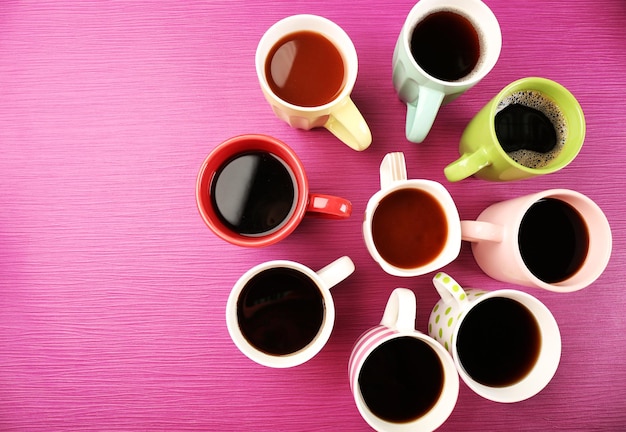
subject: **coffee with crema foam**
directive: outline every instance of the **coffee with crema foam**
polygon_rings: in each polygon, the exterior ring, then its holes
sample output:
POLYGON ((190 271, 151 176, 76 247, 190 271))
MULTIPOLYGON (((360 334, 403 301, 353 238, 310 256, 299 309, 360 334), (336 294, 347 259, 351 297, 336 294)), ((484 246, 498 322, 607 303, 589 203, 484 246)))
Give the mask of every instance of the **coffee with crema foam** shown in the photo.
POLYGON ((536 169, 546 166, 559 155, 567 139, 567 124, 563 113, 554 101, 539 91, 529 90, 516 92, 504 98, 497 106, 494 124, 497 138, 504 151, 516 162, 529 168, 536 169))

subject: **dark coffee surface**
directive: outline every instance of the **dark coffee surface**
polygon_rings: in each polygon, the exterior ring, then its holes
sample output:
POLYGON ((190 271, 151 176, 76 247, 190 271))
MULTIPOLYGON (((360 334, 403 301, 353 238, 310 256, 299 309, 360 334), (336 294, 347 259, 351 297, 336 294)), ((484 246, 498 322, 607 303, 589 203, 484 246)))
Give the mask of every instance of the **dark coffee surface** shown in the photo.
POLYGON ((334 100, 343 89, 345 69, 342 55, 332 42, 322 35, 311 31, 299 31, 288 35, 276 43, 270 52, 266 61, 265 70, 266 78, 271 89, 278 97, 287 102, 298 106, 309 107, 321 106, 334 100))
POLYGON ((211 198, 218 215, 223 223, 230 229, 239 234, 252 236, 265 234, 279 228, 288 218, 294 206, 296 192, 295 179, 285 164, 274 155, 264 152, 248 152, 236 156, 226 163, 216 174, 211 185, 211 198))
POLYGON ((461 324, 457 338, 457 350, 460 362, 467 373, 476 381, 487 386, 502 387, 514 384, 525 377, 532 369, 537 359, 541 346, 541 336, 538 324, 530 311, 522 304, 512 299, 506 298, 494 297, 481 302, 471 309, 461 324))
POLYGON ((363 365, 359 375, 359 384, 365 403, 374 414, 387 421, 400 423, 414 420, 420 417, 430 410, 437 401, 442 391, 444 382, 443 369, 436 352, 424 342, 413 337, 399 337, 386 342, 374 350, 366 360, 363 365))
POLYGON ((548 198, 539 201, 531 206, 525 215, 520 226, 518 237, 520 252, 525 264, 536 277, 547 283, 556 283, 567 279, 577 272, 586 260, 589 243, 589 235, 587 226, 579 212, 569 204, 555 198, 548 198))
POLYGON ((322 324, 325 310, 323 299, 316 284, 307 276, 296 270, 282 267, 267 270, 254 276, 246 285, 241 294, 237 306, 237 313, 239 325, 244 336, 253 346, 266 353, 276 355, 284 355, 296 352, 308 345, 316 336, 322 324))
POLYGON ((447 240, 448 232, 447 220, 441 204, 430 193, 416 189, 407 188, 395 191, 386 196, 381 200, 372 217, 372 231, 374 243, 380 255, 389 263, 400 268, 413 268, 425 265, 434 260, 442 251, 447 240))
POLYGON ((524 149, 544 153, 552 151, 557 144, 557 133, 553 124, 546 114, 537 109, 519 104, 512 104, 497 113, 495 117, 495 127, 496 135, 501 146, 505 152, 512 152, 524 149))
POLYGON ((414 29, 411 38, 411 52, 415 60, 427 73, 436 78, 446 81, 455 81, 463 78, 472 72, 478 63, 480 56, 480 38, 471 22, 462 15, 449 11, 439 11, 425 17, 414 29))

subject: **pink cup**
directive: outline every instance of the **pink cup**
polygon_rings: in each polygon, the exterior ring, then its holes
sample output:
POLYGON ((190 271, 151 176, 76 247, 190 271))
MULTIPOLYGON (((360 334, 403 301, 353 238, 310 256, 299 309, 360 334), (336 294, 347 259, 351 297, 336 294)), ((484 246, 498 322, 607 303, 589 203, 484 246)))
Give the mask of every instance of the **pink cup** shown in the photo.
POLYGON ((196 200, 201 217, 209 228, 218 236, 224 240, 238 246, 255 247, 261 247, 273 244, 283 239, 292 233, 306 215, 311 215, 329 219, 343 219, 350 216, 352 205, 348 200, 334 196, 310 193, 308 181, 303 164, 292 149, 281 141, 270 136, 257 134, 251 134, 232 137, 219 145, 210 153, 201 166, 197 179, 196 188, 196 200), (292 179, 294 192, 290 210, 279 225, 275 228, 266 232, 252 235, 239 233, 226 223, 217 210, 213 194, 212 183, 222 167, 234 158, 252 152, 264 152, 270 154, 281 161, 287 168, 292 179))
MULTIPOLYGON (((589 198, 578 192, 565 189, 552 189, 493 204, 483 211, 475 221, 461 221, 462 239, 471 241, 473 254, 477 263, 485 273, 495 279, 520 285, 540 288, 557 292, 571 292, 585 288, 595 281, 602 273, 608 264, 612 248, 612 235, 608 220, 598 205, 589 198), (528 259, 523 256, 520 240, 521 229, 532 205, 548 199, 555 200, 565 203, 575 210, 586 230, 588 243, 584 251, 584 256, 577 271, 560 281, 547 281, 540 278, 529 268, 528 259)), ((544 258, 549 266, 551 261, 559 259, 557 254, 548 254, 544 258)))

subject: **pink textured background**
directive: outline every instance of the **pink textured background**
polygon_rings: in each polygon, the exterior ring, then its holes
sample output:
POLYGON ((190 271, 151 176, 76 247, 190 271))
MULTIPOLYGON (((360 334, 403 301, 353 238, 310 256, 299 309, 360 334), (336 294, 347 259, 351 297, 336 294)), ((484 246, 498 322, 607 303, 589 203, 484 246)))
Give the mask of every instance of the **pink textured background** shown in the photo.
MULTIPOLYGON (((353 343, 363 331, 379 322, 388 295, 397 285, 413 289, 418 296, 418 329, 425 330, 429 311, 437 299, 428 275, 407 280, 388 276, 368 257, 359 228, 367 199, 377 190, 379 162, 387 151, 405 151, 410 176, 439 180, 449 188, 463 218, 472 218, 492 202, 552 187, 573 188, 590 196, 605 210, 614 231, 614 251, 608 270, 595 284, 580 292, 560 295, 526 288, 550 307, 562 328, 563 346, 562 364, 551 384, 535 398, 514 405, 494 404, 475 395, 463 384, 456 409, 441 431, 549 430, 614 431, 626 429, 626 297, 624 293, 626 118, 623 96, 626 86, 626 4, 623 0, 571 1, 486 0, 501 22, 504 46, 497 66, 480 84, 442 110, 428 139, 419 146, 404 139, 404 110, 391 85, 391 55, 399 30, 413 2, 400 0, 350 2, 209 0, 205 1, 2 1, 0 5, 0 407, 0 431, 202 431, 361 431, 369 429, 358 414, 348 387, 347 364, 353 343), (218 240, 203 224, 195 207, 194 184, 197 171, 206 154, 223 139, 245 132, 267 133, 285 141, 297 151, 308 171, 312 191, 341 195, 353 201, 354 215, 347 221, 306 220, 286 241, 262 250, 241 249, 218 240), (352 38, 359 54, 360 70, 353 97, 373 130, 374 141, 369 150, 359 154, 340 144, 326 130, 294 131, 275 118, 259 90, 254 69, 254 47, 265 29, 280 18, 297 13, 317 13, 336 21, 352 38), (561 172, 537 179, 499 185, 472 178, 452 185, 443 178, 443 167, 458 156, 457 143, 467 121, 503 86, 519 77, 538 75, 560 81, 579 98, 587 118, 588 136, 579 157, 561 172), (273 370, 253 364, 236 349, 227 333, 223 310, 231 286, 246 269, 262 261, 281 258, 296 260, 316 269, 346 253, 356 262, 356 273, 333 290, 337 309, 335 329, 327 346, 310 363, 288 370, 273 370)), ((464 285, 492 289, 506 287, 481 273, 465 243, 458 259, 444 269, 464 285)))

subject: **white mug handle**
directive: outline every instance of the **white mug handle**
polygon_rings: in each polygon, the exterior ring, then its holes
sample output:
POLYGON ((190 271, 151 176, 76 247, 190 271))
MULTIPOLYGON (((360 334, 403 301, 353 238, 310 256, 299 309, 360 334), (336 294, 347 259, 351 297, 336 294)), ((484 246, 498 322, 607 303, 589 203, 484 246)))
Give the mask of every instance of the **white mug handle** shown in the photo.
POLYGON ((332 262, 316 272, 318 276, 323 282, 325 286, 329 289, 341 282, 354 272, 355 266, 352 260, 347 256, 343 256, 332 262))
POLYGON ((416 299, 415 295, 411 290, 404 288, 395 288, 389 298, 380 324, 384 326, 402 331, 415 331, 416 309, 416 299))
POLYGON ((407 174, 405 158, 403 152, 392 152, 387 154, 386 154, 381 163, 380 168, 380 179, 381 189, 388 189, 393 183, 407 180, 407 174))

